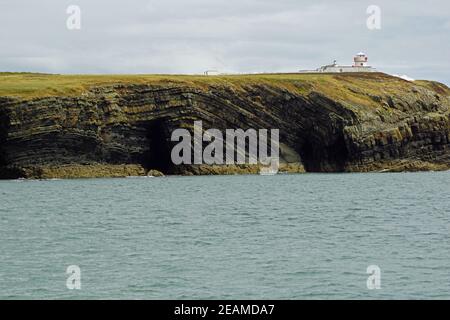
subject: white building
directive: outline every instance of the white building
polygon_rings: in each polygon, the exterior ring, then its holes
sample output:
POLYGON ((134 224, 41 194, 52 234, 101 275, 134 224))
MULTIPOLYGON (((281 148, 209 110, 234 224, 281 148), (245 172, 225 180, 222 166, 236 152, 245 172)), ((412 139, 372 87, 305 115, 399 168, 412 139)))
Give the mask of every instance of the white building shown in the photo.
POLYGON ((368 59, 367 55, 365 53, 361 52, 354 57, 354 62, 353 66, 356 67, 367 67, 368 59))
POLYGON ((354 58, 354 62, 352 66, 345 66, 337 64, 336 59, 332 64, 323 66, 315 70, 301 70, 300 73, 336 73, 359 72, 377 72, 377 70, 368 65, 368 58, 366 54, 360 51, 354 58))

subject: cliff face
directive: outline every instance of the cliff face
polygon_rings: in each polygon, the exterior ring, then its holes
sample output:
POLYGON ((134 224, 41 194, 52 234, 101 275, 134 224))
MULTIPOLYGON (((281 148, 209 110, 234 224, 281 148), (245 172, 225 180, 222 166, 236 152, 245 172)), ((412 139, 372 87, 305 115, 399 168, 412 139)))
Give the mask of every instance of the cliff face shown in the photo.
POLYGON ((129 77, 125 79, 85 78, 71 78, 67 76, 21 76, 23 89, 9 89, 18 80, 11 75, 0 75, 0 136, 0 174, 1 178, 65 176, 64 169, 83 168, 68 176, 115 176, 141 174, 153 169, 168 174, 223 173, 233 169, 187 166, 179 167, 172 164, 170 154, 173 144, 170 140, 171 132, 178 128, 192 129, 194 120, 203 120, 203 129, 276 129, 280 130, 281 154, 283 163, 293 163, 297 171, 330 172, 395 170, 450 170, 450 88, 434 82, 410 82, 377 73, 373 74, 337 75, 273 75, 214 77, 129 77), (111 168, 111 172, 99 175, 95 172, 99 165, 111 168))

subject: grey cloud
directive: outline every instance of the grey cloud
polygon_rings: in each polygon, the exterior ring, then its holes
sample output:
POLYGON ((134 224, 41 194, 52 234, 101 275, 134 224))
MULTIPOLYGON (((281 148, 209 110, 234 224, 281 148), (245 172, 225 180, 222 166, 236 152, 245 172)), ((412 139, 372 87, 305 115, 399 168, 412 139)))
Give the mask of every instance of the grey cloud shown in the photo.
POLYGON ((263 72, 292 71, 316 67, 336 59, 341 63, 351 63, 352 54, 362 50, 367 52, 374 66, 387 73, 404 74, 416 79, 425 78, 450 83, 450 3, 446 0, 423 1, 353 0, 336 1, 268 0, 129 0, 125 2, 116 0, 18 0, 12 1, 0 0, 0 39, 2 46, 0 53, 0 71, 33 71, 63 73, 201 73, 208 68, 228 72, 263 72), (66 9, 70 4, 80 5, 82 12, 82 29, 78 31, 66 30, 66 9), (382 11, 382 29, 374 32, 366 28, 366 8, 372 4, 378 4, 382 11))

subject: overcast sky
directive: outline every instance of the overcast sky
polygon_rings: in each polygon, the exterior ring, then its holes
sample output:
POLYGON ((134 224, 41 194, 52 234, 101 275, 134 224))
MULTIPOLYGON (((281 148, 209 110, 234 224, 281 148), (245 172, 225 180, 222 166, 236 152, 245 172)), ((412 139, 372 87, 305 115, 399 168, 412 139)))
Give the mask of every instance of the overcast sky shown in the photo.
POLYGON ((0 71, 25 71, 59 73, 202 73, 206 70, 217 70, 221 72, 289 72, 318 67, 336 60, 341 64, 351 64, 353 55, 360 51, 367 52, 371 65, 388 73, 404 75, 417 79, 433 79, 450 85, 450 0, 444 0, 326 0, 305 1, 301 0, 102 0, 0 0, 0 71), (67 9, 71 5, 78 5, 81 10, 81 30, 70 30, 66 27, 67 9), (366 12, 369 5, 378 5, 381 10, 381 30, 371 30, 365 25, 369 16, 366 12))

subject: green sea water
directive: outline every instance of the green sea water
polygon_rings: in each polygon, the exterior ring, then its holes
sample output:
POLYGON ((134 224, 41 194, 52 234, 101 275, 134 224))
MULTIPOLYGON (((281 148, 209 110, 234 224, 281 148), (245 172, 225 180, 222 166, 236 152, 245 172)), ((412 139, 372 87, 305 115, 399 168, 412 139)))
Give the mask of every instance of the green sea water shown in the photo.
POLYGON ((379 174, 318 174, 259 176, 221 176, 37 181, 0 181, 0 299, 420 299, 450 298, 450 172, 429 173, 379 174), (369 290, 367 284, 367 266, 377 265, 381 271, 381 290, 369 290), (67 266, 79 266, 81 290, 69 290, 67 286, 67 266))

